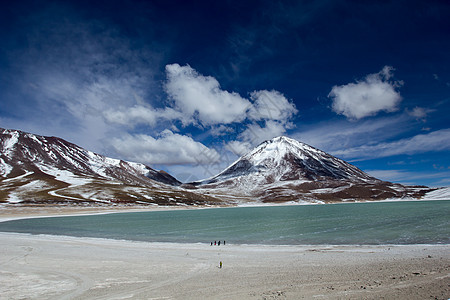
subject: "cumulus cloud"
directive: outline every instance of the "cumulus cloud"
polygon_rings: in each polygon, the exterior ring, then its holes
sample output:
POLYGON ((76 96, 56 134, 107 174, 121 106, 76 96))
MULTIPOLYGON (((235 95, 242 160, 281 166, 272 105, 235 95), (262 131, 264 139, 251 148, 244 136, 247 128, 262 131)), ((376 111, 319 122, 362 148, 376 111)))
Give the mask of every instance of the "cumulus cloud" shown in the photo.
POLYGON ((291 119, 298 112, 294 104, 281 93, 274 90, 265 90, 253 91, 250 95, 251 101, 242 97, 236 93, 222 90, 218 81, 210 76, 203 76, 188 65, 171 64, 166 66, 167 80, 165 84, 165 90, 173 101, 173 109, 179 112, 184 117, 182 121, 184 125, 197 123, 202 126, 212 126, 208 133, 214 136, 219 136, 236 132, 238 140, 231 141, 224 148, 236 155, 241 155, 248 151, 254 146, 265 140, 284 134, 292 125, 291 119), (238 126, 232 125, 238 123, 238 126))
POLYGON ((278 121, 288 128, 291 124, 290 120, 297 112, 295 105, 279 92, 274 90, 269 91, 263 90, 252 92, 250 96, 252 102, 236 93, 222 90, 217 80, 210 76, 203 76, 189 66, 181 66, 177 64, 166 65, 167 80, 165 84, 165 90, 173 101, 165 108, 156 109, 147 104, 136 104, 132 106, 105 110, 104 115, 109 122, 133 127, 138 124, 155 125, 158 120, 180 120, 184 125, 195 124, 211 128, 209 133, 216 136, 233 132, 237 128, 229 124, 236 123, 272 120, 278 121))
MULTIPOLYGON (((137 97, 136 104, 127 106, 123 106, 119 109, 109 109, 104 112, 104 117, 109 123, 131 128, 143 124, 156 127, 162 121, 179 121, 185 126, 192 124, 205 128, 209 127, 207 134, 212 136, 237 135, 239 140, 230 142, 221 151, 221 157, 227 150, 236 155, 241 155, 248 151, 254 146, 263 141, 285 133, 287 128, 292 128, 291 118, 298 112, 295 106, 280 92, 273 90, 269 91, 265 90, 251 92, 250 97, 252 101, 243 98, 236 93, 222 90, 217 80, 209 76, 203 76, 189 66, 181 66, 177 64, 166 65, 166 76, 165 89, 172 101, 164 108, 154 108, 137 97)), ((128 159, 161 164, 218 164, 214 160, 220 158, 215 150, 209 150, 199 146, 192 138, 173 133, 173 131, 164 131, 157 139, 147 135, 126 135, 122 138, 115 139, 113 145, 116 151, 128 159), (192 148, 186 148, 180 141, 183 141, 192 148)))
POLYGON ((157 111, 150 107, 140 106, 137 105, 132 107, 127 108, 123 108, 119 110, 114 110, 110 109, 104 112, 104 115, 107 121, 111 123, 115 123, 128 126, 133 125, 139 123, 145 123, 151 125, 155 125, 156 121, 157 121, 158 117, 157 111))
POLYGON ((238 156, 241 156, 245 154, 251 150, 253 146, 252 144, 248 142, 236 141, 232 141, 228 143, 227 144, 225 147, 227 150, 238 156))
POLYGON ((294 104, 290 102, 286 99, 284 95, 277 91, 273 90, 269 91, 265 90, 255 91, 251 93, 251 99, 254 101, 248 112, 250 119, 255 120, 275 120, 283 122, 287 121, 294 115, 298 112, 294 104))
POLYGON ((164 164, 168 165, 187 164, 211 164, 216 162, 220 156, 215 149, 210 149, 202 144, 193 140, 191 137, 175 133, 169 130, 165 130, 156 138, 145 134, 127 135, 112 140, 112 145, 118 153, 124 156, 129 160, 150 164, 164 164))
POLYGON ((222 90, 218 81, 214 78, 210 76, 204 76, 199 73, 188 65, 184 66, 177 64, 166 65, 167 81, 165 85, 166 92, 173 100, 176 108, 188 117, 189 122, 194 123, 196 118, 204 125, 225 124, 236 122, 240 122, 246 119, 246 112, 251 103, 246 99, 242 98, 238 93, 222 90))
POLYGON ((350 83, 346 85, 334 86, 328 96, 333 100, 332 107, 333 111, 343 115, 350 119, 360 119, 365 117, 374 115, 381 111, 392 112, 398 110, 398 105, 402 98, 396 89, 403 83, 398 81, 388 81, 392 76, 393 68, 389 66, 385 66, 379 73, 371 74, 367 75, 364 79, 355 83, 350 83))
POLYGON ((293 127, 291 120, 294 115, 298 112, 294 104, 289 101, 284 95, 277 91, 260 90, 252 92, 250 96, 254 104, 248 108, 247 118, 250 122, 245 125, 243 131, 238 134, 238 140, 232 141, 226 145, 226 149, 237 155, 242 155, 248 152, 253 147, 264 141, 283 134, 287 131, 286 130, 293 127))
POLYGON ((261 126, 258 124, 252 124, 248 125, 246 129, 241 133, 240 132, 239 138, 243 141, 249 143, 254 146, 262 142, 284 134, 286 131, 285 125, 277 121, 270 120, 265 122, 265 126, 261 126))
POLYGON ((120 109, 111 109, 104 112, 104 117, 108 122, 122 125, 132 127, 138 124, 143 124, 152 126, 156 125, 157 121, 161 120, 165 120, 182 119, 183 117, 180 112, 168 107, 164 109, 155 109, 149 105, 135 105, 131 107, 123 107, 120 109))

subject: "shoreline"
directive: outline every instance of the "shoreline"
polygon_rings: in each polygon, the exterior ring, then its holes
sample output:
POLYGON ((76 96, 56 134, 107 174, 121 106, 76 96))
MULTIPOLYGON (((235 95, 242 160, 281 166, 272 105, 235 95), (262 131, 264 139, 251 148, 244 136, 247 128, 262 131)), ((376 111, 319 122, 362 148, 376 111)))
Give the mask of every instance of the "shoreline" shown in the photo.
POLYGON ((188 210, 215 208, 220 208, 211 206, 200 207, 178 206, 136 206, 132 207, 94 206, 80 207, 72 206, 16 206, 0 207, 0 222, 4 222, 12 220, 38 218, 76 216, 98 215, 107 214, 119 213, 140 212, 161 211, 188 210))
POLYGON ((12 233, 0 233, 1 247, 0 294, 9 299, 112 299, 145 299, 149 298, 174 299, 297 299, 301 298, 334 299, 338 298, 353 299, 424 299, 428 298, 447 299, 450 295, 450 245, 289 245, 285 246, 271 245, 241 245, 211 246, 206 244, 158 243, 104 239, 12 233), (219 262, 223 262, 223 268, 219 268, 219 262))
POLYGON ((278 248, 282 249, 321 248, 368 248, 411 247, 411 248, 418 247, 448 247, 450 251, 450 243, 444 244, 365 244, 260 244, 238 243, 227 242, 226 245, 215 245, 211 246, 209 242, 171 242, 153 241, 118 239, 101 237, 77 236, 50 234, 39 234, 19 232, 12 232, 0 231, 0 239, 2 235, 8 236, 27 237, 41 237, 47 239, 52 239, 59 240, 57 239, 80 241, 84 240, 93 242, 112 241, 123 243, 137 243, 148 244, 148 246, 169 247, 182 247, 183 246, 191 248, 195 248, 196 246, 205 247, 209 247, 214 250, 232 247, 243 247, 251 249, 274 249, 278 248))

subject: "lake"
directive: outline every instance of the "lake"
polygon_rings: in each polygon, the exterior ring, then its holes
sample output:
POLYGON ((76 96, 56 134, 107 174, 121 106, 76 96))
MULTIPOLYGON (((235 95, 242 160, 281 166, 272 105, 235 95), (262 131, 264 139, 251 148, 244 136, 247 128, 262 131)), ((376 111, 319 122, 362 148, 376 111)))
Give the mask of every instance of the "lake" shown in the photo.
POLYGON ((43 234, 116 239, 138 241, 192 243, 209 243, 213 241, 225 240, 229 244, 301 245, 318 244, 340 245, 345 244, 450 244, 450 200, 438 201, 411 201, 312 205, 219 208, 103 214, 99 215, 37 218, 8 221, 0 223, 0 231, 36 234, 43 234))

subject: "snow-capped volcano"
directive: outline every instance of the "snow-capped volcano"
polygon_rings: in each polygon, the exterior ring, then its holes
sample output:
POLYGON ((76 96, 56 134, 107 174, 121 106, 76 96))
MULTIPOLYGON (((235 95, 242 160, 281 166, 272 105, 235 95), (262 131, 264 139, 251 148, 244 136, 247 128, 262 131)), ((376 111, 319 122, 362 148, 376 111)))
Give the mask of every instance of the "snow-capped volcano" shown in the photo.
POLYGON ((418 188, 408 188, 401 185, 382 181, 371 176, 354 166, 342 160, 313 147, 290 138, 282 136, 264 142, 248 153, 244 155, 218 175, 205 180, 191 183, 195 186, 206 191, 211 194, 231 194, 237 197, 243 196, 254 200, 271 202, 288 201, 334 201, 363 199, 370 200, 377 200, 396 197, 419 196, 418 188))
POLYGON ((212 183, 242 176, 252 176, 268 183, 292 180, 324 180, 328 179, 337 180, 346 180, 357 182, 377 181, 377 179, 370 176, 354 166, 346 162, 308 145, 287 137, 281 136, 264 142, 250 152, 240 158, 228 168, 216 176, 208 180, 204 183, 212 183))

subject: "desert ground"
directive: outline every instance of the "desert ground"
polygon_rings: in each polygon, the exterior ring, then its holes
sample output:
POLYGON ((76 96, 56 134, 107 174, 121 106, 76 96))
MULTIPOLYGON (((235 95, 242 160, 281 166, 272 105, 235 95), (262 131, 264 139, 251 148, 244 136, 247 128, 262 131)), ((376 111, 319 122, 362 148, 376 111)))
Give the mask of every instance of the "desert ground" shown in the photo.
MULTIPOLYGON (((150 243, 101 239, 10 233, 0 233, 0 299, 309 299, 450 299, 450 245, 373 245, 317 246, 312 245, 292 246, 236 245, 229 241, 225 246, 213 246, 203 244, 150 243)), ((0 214, 1 220, 36 215, 25 211, 0 214)), ((47 209, 38 213, 58 214, 47 209)), ((69 209, 58 213, 73 214, 69 209)), ((93 213, 86 209, 77 213, 93 213)))

